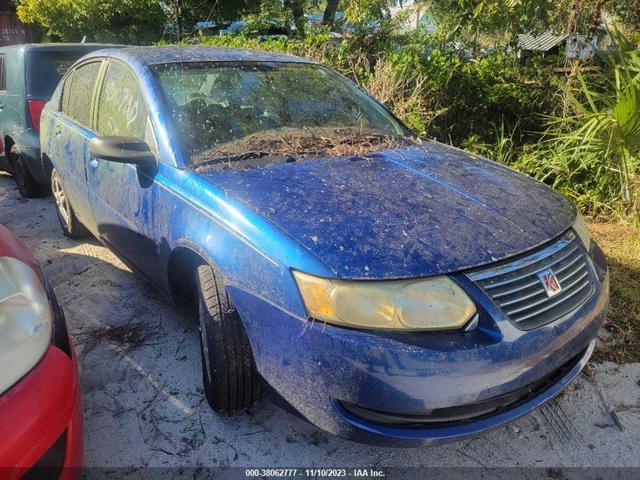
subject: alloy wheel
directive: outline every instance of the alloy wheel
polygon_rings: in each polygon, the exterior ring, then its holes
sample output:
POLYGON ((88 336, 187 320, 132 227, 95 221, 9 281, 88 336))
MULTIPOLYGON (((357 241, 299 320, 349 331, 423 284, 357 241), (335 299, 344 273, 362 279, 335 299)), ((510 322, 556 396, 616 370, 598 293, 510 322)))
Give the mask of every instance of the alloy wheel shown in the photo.
POLYGON ((65 224, 69 225, 69 220, 68 203, 61 183, 58 174, 54 171, 52 175, 51 186, 54 199, 57 209, 65 224))

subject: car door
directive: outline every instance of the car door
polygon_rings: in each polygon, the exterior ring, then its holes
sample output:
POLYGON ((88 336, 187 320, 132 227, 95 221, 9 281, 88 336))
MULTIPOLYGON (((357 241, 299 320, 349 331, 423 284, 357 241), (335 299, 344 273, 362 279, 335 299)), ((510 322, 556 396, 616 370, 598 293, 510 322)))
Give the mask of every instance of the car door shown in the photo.
POLYGON ((54 116, 52 127, 53 131, 50 146, 50 154, 55 157, 51 159, 63 183, 66 195, 80 221, 91 230, 96 230, 88 200, 87 184, 85 167, 88 157, 88 146, 91 139, 95 137, 93 129, 93 116, 92 103, 102 63, 101 59, 84 63, 75 68, 65 77, 59 111, 54 116))
MULTIPOLYGON (((158 188, 154 181, 155 169, 90 157, 87 166, 87 182, 93 218, 100 238, 130 265, 143 273, 153 281, 158 278, 158 245, 154 240, 153 217, 153 206, 154 190, 158 188)), ((157 149, 141 88, 136 76, 128 66, 119 60, 111 59, 108 63, 97 95, 96 114, 96 131, 101 136, 124 136, 146 141, 157 158, 157 149)))

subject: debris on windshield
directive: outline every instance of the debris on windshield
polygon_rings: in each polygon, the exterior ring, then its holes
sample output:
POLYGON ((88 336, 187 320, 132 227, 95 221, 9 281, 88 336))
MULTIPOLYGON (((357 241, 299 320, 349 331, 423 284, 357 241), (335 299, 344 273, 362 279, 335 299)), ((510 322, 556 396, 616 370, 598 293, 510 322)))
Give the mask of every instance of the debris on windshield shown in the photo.
POLYGON ((236 141, 224 144, 192 157, 193 168, 199 170, 236 169, 258 168, 276 163, 288 163, 306 159, 328 156, 364 156, 373 152, 417 145, 421 143, 420 139, 403 136, 393 136, 370 132, 360 132, 355 129, 307 128, 299 129, 286 128, 255 133, 236 141))

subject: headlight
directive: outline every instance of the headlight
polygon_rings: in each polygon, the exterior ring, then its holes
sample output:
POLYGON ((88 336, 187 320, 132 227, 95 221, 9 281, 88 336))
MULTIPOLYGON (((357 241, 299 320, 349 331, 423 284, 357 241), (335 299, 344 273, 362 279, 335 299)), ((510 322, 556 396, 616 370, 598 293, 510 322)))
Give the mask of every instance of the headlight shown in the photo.
POLYGON ((573 229, 577 234, 580 238, 588 252, 590 248, 591 239, 590 234, 585 221, 583 217, 578 213, 576 218, 572 226, 573 229))
POLYGON ((0 394, 8 389, 29 371, 42 357, 50 343, 52 326, 52 316, 47 296, 40 279, 30 266, 16 259, 9 257, 0 257, 0 394))
POLYGON ((399 281, 347 281, 320 278, 299 272, 293 272, 309 316, 317 320, 338 325, 356 328, 414 331, 455 329, 463 327, 476 312, 475 306, 461 288, 447 277, 435 277, 427 279, 399 281))

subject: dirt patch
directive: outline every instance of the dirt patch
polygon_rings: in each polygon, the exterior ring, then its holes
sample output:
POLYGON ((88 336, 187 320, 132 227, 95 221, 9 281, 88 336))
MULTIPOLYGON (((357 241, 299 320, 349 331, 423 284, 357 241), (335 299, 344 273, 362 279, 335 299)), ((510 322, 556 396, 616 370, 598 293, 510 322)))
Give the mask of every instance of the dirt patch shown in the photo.
POLYGON ((154 325, 147 322, 137 322, 114 326, 103 325, 87 328, 77 332, 76 331, 74 345, 78 351, 78 355, 83 358, 89 353, 94 350, 99 343, 103 341, 116 346, 122 354, 127 353, 133 350, 157 344, 156 339, 161 335, 162 331, 158 325, 154 325))
POLYGON ((619 363, 640 361, 640 229, 618 224, 590 224, 589 228, 594 238, 603 249, 607 257, 610 269, 611 287, 610 306, 607 320, 604 329, 605 333, 600 335, 600 347, 596 351, 594 358, 600 361, 608 360, 619 363))

